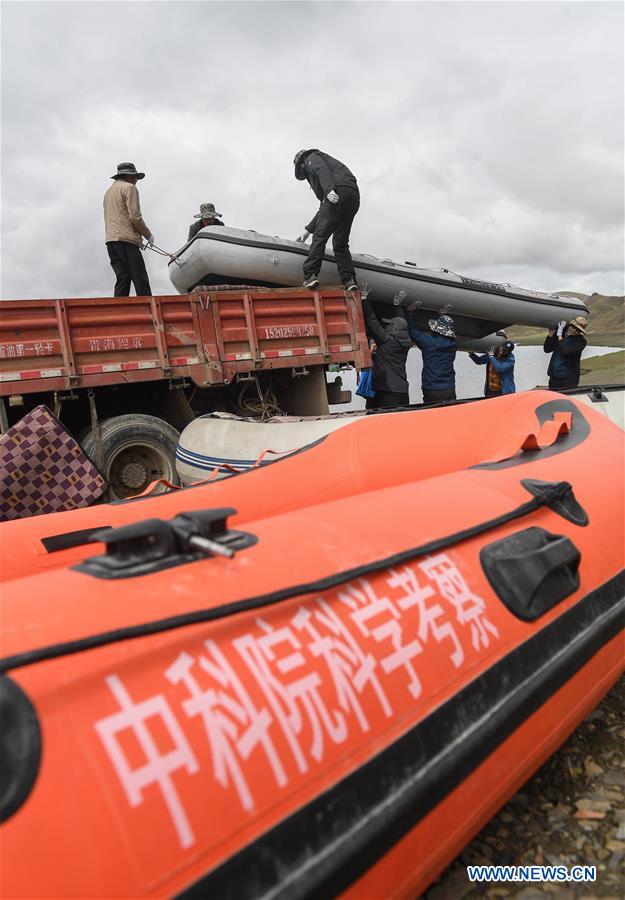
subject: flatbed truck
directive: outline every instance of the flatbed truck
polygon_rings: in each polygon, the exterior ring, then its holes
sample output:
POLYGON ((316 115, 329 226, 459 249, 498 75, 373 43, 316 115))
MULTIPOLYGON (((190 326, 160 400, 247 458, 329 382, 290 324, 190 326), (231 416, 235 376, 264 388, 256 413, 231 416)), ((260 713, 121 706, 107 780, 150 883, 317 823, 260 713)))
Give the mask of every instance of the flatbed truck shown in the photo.
POLYGON ((351 394, 342 390, 340 375, 329 384, 325 375, 330 367, 371 365, 359 294, 334 288, 312 291, 294 288, 226 290, 218 287, 182 295, 146 297, 16 300, 0 301, 0 430, 4 432, 37 404, 46 404, 91 457, 111 486, 111 496, 121 498, 138 493, 154 480, 176 481, 175 451, 179 433, 195 416, 218 410, 264 418, 272 414, 321 415, 328 412, 328 405, 349 401, 351 394))

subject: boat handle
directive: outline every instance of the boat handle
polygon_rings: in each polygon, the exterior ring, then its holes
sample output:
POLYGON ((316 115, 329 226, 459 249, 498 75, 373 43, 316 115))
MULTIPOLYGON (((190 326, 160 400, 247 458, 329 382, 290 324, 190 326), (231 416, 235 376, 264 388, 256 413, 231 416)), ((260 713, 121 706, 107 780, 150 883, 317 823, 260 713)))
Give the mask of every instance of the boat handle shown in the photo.
POLYGON ((542 450, 552 446, 561 438, 569 434, 572 429, 572 412, 556 412, 551 420, 543 422, 539 431, 519 434, 515 433, 504 436, 499 449, 486 460, 481 461, 480 466, 504 461, 515 456, 520 452, 532 452, 542 450))
POLYGON ((487 545, 480 551, 480 560, 485 573, 495 592, 512 613, 524 621, 534 621, 574 592, 580 587, 579 568, 582 553, 567 536, 553 534, 539 527, 530 527, 487 545))
POLYGON ((89 557, 72 569, 103 579, 129 578, 152 573, 208 557, 217 556, 232 558, 236 552, 257 543, 257 537, 251 533, 233 530, 228 527, 227 518, 237 512, 232 508, 217 508, 181 513, 169 520, 150 519, 123 526, 94 533, 91 539, 105 543, 106 554, 89 557))

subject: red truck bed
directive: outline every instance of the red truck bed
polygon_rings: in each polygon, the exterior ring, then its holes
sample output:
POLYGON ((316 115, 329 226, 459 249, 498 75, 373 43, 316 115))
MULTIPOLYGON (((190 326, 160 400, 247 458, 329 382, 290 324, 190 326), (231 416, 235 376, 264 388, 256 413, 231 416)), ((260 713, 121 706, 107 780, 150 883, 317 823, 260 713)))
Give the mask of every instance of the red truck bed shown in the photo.
POLYGON ((199 386, 230 383, 238 373, 290 367, 308 367, 330 363, 351 362, 360 368, 370 364, 360 299, 337 288, 315 292, 290 288, 270 290, 212 291, 208 293, 155 297, 109 298, 87 298, 5 301, 0 304, 0 396, 100 386, 129 382, 188 377, 199 386))

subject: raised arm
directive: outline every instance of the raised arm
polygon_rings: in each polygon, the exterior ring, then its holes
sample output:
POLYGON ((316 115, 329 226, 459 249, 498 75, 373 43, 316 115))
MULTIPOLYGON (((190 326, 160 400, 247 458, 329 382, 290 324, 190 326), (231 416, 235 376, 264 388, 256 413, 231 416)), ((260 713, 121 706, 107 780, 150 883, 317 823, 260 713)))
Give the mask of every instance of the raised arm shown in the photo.
POLYGON ((554 332, 556 331, 550 330, 547 335, 544 342, 543 348, 545 353, 550 353, 554 351, 558 345, 558 341, 554 332))
POLYGON ((372 335, 377 342, 381 344, 385 342, 387 338, 386 331, 377 318, 370 303, 367 299, 363 299, 362 303, 364 316, 368 332, 372 335))
POLYGON ((406 318, 408 326, 409 335, 414 344, 421 349, 428 344, 429 336, 417 328, 413 311, 409 309, 406 309, 406 318))

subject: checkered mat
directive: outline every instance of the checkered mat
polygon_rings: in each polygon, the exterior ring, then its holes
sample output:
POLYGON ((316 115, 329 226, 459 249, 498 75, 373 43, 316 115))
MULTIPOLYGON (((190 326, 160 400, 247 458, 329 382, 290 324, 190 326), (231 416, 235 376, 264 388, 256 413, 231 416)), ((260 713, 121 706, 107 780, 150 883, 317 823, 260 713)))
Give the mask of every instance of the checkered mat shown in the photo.
POLYGON ((0 521, 18 519, 46 513, 87 507, 103 496, 108 485, 77 443, 67 432, 46 406, 40 405, 26 415, 0 438, 0 521))

